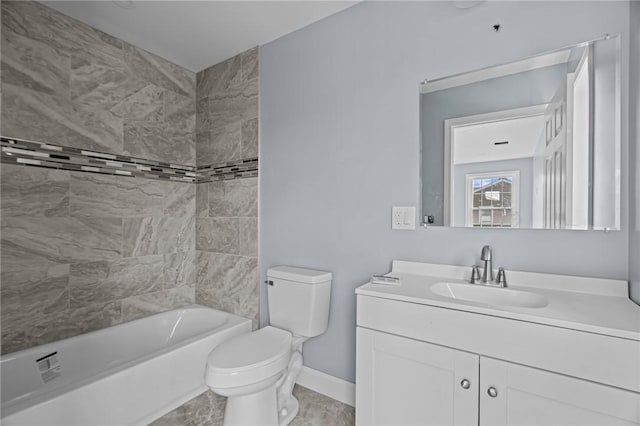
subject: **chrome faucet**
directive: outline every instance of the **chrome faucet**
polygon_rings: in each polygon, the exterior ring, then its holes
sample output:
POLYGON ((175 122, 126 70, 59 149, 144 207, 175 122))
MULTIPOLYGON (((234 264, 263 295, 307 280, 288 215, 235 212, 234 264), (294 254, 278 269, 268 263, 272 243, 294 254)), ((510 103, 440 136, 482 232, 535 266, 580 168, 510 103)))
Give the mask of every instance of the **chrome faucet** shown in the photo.
POLYGON ((492 260, 491 249, 489 245, 485 245, 482 249, 481 254, 481 259, 484 263, 483 272, 481 280, 482 283, 493 282, 494 278, 492 266, 492 260))

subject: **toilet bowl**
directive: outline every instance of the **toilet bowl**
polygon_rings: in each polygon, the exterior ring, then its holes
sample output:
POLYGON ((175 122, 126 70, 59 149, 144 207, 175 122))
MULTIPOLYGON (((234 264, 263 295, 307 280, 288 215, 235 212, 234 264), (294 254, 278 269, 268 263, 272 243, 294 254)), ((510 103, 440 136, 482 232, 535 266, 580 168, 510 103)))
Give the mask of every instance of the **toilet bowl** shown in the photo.
POLYGON ((213 392, 228 398, 224 418, 224 426, 248 425, 285 426, 292 421, 298 411, 298 402, 292 394, 293 387, 302 367, 302 346, 305 340, 326 332, 328 319, 331 273, 299 268, 282 266, 268 269, 268 285, 269 314, 271 325, 247 334, 237 336, 219 345, 208 356, 205 377, 206 383, 213 392))
POLYGON ((267 424, 278 425, 277 394, 276 384, 282 377, 291 357, 291 333, 272 327, 266 327, 254 332, 238 336, 217 347, 208 355, 205 380, 211 390, 220 395, 228 397, 225 414, 225 425, 252 425, 267 424))

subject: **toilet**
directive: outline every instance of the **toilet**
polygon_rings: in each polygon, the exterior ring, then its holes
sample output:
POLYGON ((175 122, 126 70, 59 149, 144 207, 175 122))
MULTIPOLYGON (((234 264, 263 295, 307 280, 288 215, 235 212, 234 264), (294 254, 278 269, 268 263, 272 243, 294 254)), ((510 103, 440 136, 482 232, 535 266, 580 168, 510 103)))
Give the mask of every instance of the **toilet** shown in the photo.
POLYGON ((215 348, 208 356, 205 375, 206 384, 214 393, 228 397, 224 419, 224 426, 249 425, 282 426, 288 425, 298 413, 298 402, 291 392, 303 365, 302 346, 307 339, 323 334, 327 330, 329 311, 332 274, 328 272, 287 266, 277 266, 267 270, 268 298, 270 326, 227 340, 215 348))

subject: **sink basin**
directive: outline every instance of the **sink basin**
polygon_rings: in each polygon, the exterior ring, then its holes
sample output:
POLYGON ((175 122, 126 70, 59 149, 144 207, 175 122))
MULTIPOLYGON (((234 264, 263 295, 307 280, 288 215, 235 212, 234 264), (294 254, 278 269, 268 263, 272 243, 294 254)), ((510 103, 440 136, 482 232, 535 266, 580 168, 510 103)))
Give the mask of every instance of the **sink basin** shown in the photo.
POLYGON ((439 282, 431 286, 431 291, 436 294, 443 297, 454 299, 500 306, 524 307, 529 308, 541 308, 547 306, 548 302, 547 298, 541 295, 535 293, 524 291, 505 288, 499 288, 482 285, 454 283, 446 282, 439 282))

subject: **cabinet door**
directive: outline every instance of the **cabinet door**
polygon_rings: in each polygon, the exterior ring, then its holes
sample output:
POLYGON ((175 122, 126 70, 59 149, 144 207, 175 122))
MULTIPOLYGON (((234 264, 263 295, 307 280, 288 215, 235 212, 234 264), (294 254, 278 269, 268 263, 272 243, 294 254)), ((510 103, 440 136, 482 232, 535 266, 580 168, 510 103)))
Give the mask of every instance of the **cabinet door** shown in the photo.
POLYGON ((510 425, 562 426, 566 425, 589 426, 636 425, 640 424, 640 394, 562 375, 489 358, 480 357, 480 425, 487 426, 510 425))
POLYGON ((357 332, 356 411, 356 423, 361 426, 376 425, 478 425, 478 395, 479 357, 476 355, 414 340, 358 327, 357 332))

